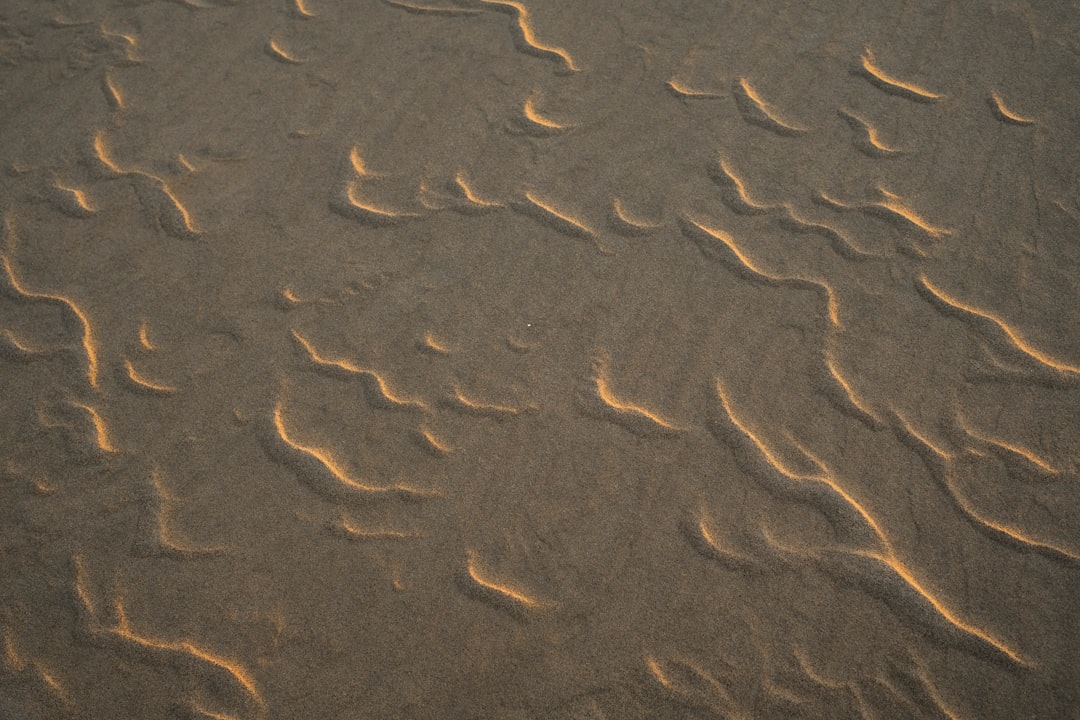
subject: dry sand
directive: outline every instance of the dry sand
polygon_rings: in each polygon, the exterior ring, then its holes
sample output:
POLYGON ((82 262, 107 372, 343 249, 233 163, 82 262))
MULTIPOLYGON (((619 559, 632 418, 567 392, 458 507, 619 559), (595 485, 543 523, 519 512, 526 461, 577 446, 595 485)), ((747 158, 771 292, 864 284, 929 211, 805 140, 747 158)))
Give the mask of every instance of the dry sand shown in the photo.
POLYGON ((0 281, 0 608, 0 718, 1080 718, 1080 17, 1069 2, 728 2, 408 0, 9 0, 0 7, 0 202, 4 221, 0 281))

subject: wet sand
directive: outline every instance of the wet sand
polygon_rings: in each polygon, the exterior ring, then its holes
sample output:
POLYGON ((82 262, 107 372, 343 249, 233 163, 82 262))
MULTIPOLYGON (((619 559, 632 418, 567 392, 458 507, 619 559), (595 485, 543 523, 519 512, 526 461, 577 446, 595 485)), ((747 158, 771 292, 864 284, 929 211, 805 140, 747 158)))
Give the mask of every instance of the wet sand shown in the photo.
POLYGON ((956 3, 647 2, 223 0, 9 2, 0 12, 0 448, 0 718, 1069 718, 1080 708, 1080 127, 1080 20, 1062 4, 956 3))

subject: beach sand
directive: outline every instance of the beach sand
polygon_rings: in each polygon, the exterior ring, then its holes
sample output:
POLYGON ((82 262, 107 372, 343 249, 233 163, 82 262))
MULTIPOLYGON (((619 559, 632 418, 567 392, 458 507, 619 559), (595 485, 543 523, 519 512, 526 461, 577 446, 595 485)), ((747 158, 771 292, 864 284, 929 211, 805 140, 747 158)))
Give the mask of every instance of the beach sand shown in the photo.
POLYGON ((182 0, 10 0, 0 10, 0 635, 0 718, 510 718, 1080 718, 1080 17, 1064 3, 650 2, 543 0, 182 0))

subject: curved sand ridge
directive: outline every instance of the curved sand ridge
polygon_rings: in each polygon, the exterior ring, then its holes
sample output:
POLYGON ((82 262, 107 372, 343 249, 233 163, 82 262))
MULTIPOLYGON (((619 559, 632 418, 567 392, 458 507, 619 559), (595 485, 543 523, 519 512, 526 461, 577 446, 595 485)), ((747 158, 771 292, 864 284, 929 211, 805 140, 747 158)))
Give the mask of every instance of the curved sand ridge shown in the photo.
POLYGON ((568 52, 562 48, 547 44, 537 39, 533 26, 530 12, 524 3, 508 0, 479 0, 483 4, 496 7, 495 9, 508 11, 516 16, 518 30, 522 41, 528 50, 544 56, 549 56, 562 62, 568 72, 576 72, 580 70, 568 52))
POLYGON ((886 92, 919 102, 930 103, 936 102, 945 96, 929 91, 913 83, 899 79, 888 73, 879 66, 873 52, 866 47, 860 60, 862 68, 867 78, 880 88, 886 92))
POLYGON ((161 177, 138 169, 126 170, 120 167, 111 156, 106 145, 105 130, 100 130, 94 135, 93 144, 94 156, 106 170, 117 175, 130 178, 138 185, 145 184, 157 190, 169 202, 160 217, 163 227, 172 234, 186 238, 192 238, 201 234, 190 213, 167 182, 161 177))
MULTIPOLYGON (((802 474, 758 437, 748 425, 735 414, 722 385, 718 381, 717 392, 723 409, 732 425, 754 446, 768 464, 783 477, 798 482, 814 482, 823 484, 841 498, 872 531, 879 545, 877 549, 844 551, 879 563, 893 573, 923 599, 946 621, 959 630, 985 643, 1011 660, 1021 665, 1029 665, 1030 661, 1024 659, 1015 649, 1011 649, 1005 643, 959 617, 947 604, 924 586, 907 566, 897 555, 887 534, 871 512, 843 489, 822 462, 803 448, 798 448, 820 472, 808 475, 802 474)), ((802 552, 796 549, 783 548, 788 552, 802 552)))
POLYGON ((68 309, 75 317, 81 327, 81 341, 87 364, 87 380, 92 388, 98 387, 99 367, 97 345, 88 316, 74 301, 65 295, 31 290, 22 284, 17 278, 12 261, 8 254, 0 255, 0 261, 3 265, 8 285, 17 295, 32 300, 45 300, 60 304, 68 309))
POLYGON ((136 629, 119 590, 108 609, 97 605, 90 589, 86 570, 80 555, 76 554, 72 561, 74 568, 74 592, 83 629, 97 642, 109 647, 129 661, 163 663, 176 666, 183 672, 197 674, 210 673, 218 681, 222 679, 239 693, 242 703, 255 711, 255 716, 265 716, 267 704, 251 671, 239 662, 219 654, 199 642, 187 639, 166 640, 141 633, 136 629))

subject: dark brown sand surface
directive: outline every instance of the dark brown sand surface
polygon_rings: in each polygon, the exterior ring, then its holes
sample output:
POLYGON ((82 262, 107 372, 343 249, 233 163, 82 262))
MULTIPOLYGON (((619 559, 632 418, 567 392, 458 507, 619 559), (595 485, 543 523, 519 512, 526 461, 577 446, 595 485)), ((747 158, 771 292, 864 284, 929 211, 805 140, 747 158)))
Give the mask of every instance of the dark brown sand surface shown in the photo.
POLYGON ((223 719, 1080 718, 1080 11, 1068 2, 664 2, 601 0, 10 0, 0 3, 0 702, 2 720, 133 718, 223 719))

